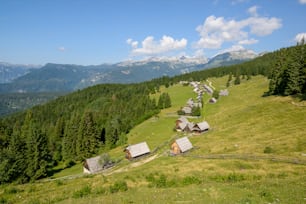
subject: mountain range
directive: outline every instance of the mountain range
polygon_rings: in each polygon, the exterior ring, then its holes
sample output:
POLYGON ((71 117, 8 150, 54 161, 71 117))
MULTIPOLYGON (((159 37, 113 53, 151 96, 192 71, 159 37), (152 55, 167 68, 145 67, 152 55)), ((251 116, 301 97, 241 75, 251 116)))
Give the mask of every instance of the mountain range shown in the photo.
POLYGON ((25 65, 13 65, 6 63, 0 63, 0 93, 16 93, 39 92, 68 92, 80 89, 97 84, 104 83, 134 83, 141 82, 164 76, 172 76, 220 66, 226 66, 241 63, 253 59, 258 56, 255 52, 246 49, 237 51, 227 52, 219 54, 210 59, 199 57, 188 57, 184 56, 178 57, 157 57, 136 61, 131 60, 113 64, 90 65, 88 66, 68 64, 59 64, 49 63, 43 66, 25 65))

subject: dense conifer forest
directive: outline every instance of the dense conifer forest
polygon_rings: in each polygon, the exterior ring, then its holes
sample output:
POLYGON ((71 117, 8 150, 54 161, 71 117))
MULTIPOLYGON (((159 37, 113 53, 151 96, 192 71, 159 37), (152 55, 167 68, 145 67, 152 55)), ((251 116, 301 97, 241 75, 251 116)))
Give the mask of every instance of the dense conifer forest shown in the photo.
POLYGON ((136 125, 156 114, 162 109, 171 106, 171 99, 167 93, 161 93, 158 102, 149 95, 160 91, 159 86, 170 86, 180 81, 193 80, 200 81, 212 77, 219 77, 227 75, 235 81, 234 85, 239 83, 240 78, 245 77, 250 78, 256 75, 263 75, 270 79, 270 86, 266 94, 306 96, 306 68, 305 64, 306 54, 306 45, 302 43, 294 47, 286 48, 266 54, 251 61, 242 64, 194 72, 188 74, 172 77, 165 77, 138 84, 101 84, 60 97, 46 104, 33 107, 25 112, 18 113, 4 118, 0 120, 0 183, 16 181, 22 183, 46 177, 49 171, 60 162, 65 162, 67 166, 96 154, 126 143, 126 134, 136 125))

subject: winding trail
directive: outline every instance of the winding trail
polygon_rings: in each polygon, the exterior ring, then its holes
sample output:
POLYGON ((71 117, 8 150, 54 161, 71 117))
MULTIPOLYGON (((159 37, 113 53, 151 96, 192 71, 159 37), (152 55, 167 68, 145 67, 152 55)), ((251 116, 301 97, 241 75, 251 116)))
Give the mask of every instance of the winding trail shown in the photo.
POLYGON ((115 170, 111 170, 106 172, 102 172, 103 175, 107 176, 111 175, 115 173, 127 172, 128 171, 132 168, 134 168, 140 166, 149 162, 155 159, 160 155, 156 154, 147 158, 143 159, 142 159, 136 162, 132 162, 128 165, 127 165, 115 170))

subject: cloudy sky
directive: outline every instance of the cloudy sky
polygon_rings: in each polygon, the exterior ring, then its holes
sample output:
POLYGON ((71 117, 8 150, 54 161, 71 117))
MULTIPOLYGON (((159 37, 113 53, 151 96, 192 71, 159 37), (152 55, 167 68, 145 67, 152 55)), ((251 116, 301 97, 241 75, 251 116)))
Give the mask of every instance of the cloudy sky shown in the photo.
POLYGON ((258 53, 295 45, 297 40, 306 35, 306 0, 179 0, 27 0, 0 0, 0 61, 22 64, 44 64, 49 62, 58 63, 81 64, 85 65, 107 63, 113 63, 132 59, 136 60, 150 57, 163 56, 196 56, 211 57, 224 51, 242 49, 251 49, 258 53))

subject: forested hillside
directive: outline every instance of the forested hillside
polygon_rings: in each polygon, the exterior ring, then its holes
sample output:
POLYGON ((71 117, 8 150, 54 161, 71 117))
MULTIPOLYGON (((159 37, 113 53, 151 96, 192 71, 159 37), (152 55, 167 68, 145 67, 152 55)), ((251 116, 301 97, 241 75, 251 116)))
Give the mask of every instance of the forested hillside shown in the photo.
MULTIPOLYGON (((229 75, 235 77, 235 83, 239 84, 239 79, 245 77, 250 78, 256 75, 263 75, 272 79, 269 94, 305 94, 305 44, 267 54, 252 61, 243 64, 211 69, 178 76, 171 78, 165 77, 142 83, 125 85, 121 84, 107 84, 94 86, 59 98, 44 105, 37 106, 23 113, 19 113, 0 120, 0 183, 15 181, 24 182, 41 178, 47 176, 48 171, 59 162, 64 162, 69 165, 95 154, 102 150, 106 151, 116 146, 126 143, 126 134, 137 124, 158 113, 160 109, 171 106, 171 100, 166 93, 160 95, 159 102, 151 98, 149 94, 159 92, 159 87, 163 85, 167 87, 182 80, 195 80, 200 81, 212 77, 218 77, 229 75), (286 62, 282 67, 283 73, 287 73, 292 70, 291 66, 296 62, 295 57, 298 57, 300 63, 294 66, 298 73, 294 72, 296 77, 289 77, 290 81, 298 80, 299 89, 289 92, 272 91, 273 81, 277 75, 277 80, 284 81, 287 74, 275 75, 280 60, 279 56, 283 56, 286 62)), ((290 83, 284 87, 291 87, 290 83)))
POLYGON ((144 84, 126 85, 99 85, 61 97, 45 105, 36 106, 25 113, 20 113, 1 120, 0 146, 1 144, 0 161, 0 177, 1 183, 16 180, 24 182, 46 176, 48 169, 55 165, 60 161, 64 161, 69 165, 76 161, 81 161, 85 158, 97 153, 100 149, 109 149, 114 147, 119 144, 124 144, 126 140, 125 136, 132 127, 160 111, 157 104, 163 104, 163 100, 167 99, 167 94, 160 98, 160 103, 149 97, 150 92, 154 92, 159 87, 149 87, 149 84, 143 83, 144 84))
POLYGON ((0 117, 24 110, 32 107, 36 105, 43 104, 58 97, 58 96, 65 95, 65 93, 57 92, 53 92, 51 93, 8 93, 0 94, 0 117))

